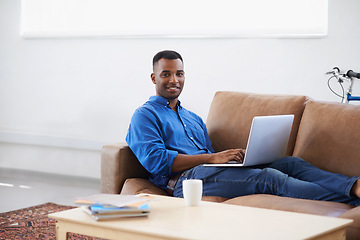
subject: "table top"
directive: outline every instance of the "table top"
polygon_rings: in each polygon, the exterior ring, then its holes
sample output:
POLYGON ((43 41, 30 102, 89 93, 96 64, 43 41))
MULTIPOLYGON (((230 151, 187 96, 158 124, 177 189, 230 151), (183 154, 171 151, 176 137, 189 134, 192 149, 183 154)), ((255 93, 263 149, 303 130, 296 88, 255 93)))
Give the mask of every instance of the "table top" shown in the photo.
POLYGON ((113 221, 96 221, 89 215, 80 208, 73 209, 51 214, 48 217, 61 221, 84 224, 90 226, 95 226, 110 229, 122 230, 128 232, 141 232, 153 236, 166 237, 170 239, 232 239, 237 236, 242 239, 302 239, 311 238, 343 228, 352 223, 353 220, 305 214, 265 209, 202 201, 199 207, 190 207, 186 206, 184 200, 180 198, 153 195, 157 199, 149 203, 151 211, 148 217, 139 217, 118 219, 113 221))

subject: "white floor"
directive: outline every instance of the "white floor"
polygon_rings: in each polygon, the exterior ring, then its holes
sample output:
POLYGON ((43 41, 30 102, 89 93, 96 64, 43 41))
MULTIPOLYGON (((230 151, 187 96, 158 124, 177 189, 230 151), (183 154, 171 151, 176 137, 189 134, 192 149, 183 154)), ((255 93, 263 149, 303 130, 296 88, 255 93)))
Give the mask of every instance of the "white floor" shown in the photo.
POLYGON ((52 174, 18 170, 0 168, 0 212, 6 212, 49 202, 66 205, 74 205, 74 200, 78 197, 99 193, 101 192, 101 188, 100 179, 87 178, 52 174))

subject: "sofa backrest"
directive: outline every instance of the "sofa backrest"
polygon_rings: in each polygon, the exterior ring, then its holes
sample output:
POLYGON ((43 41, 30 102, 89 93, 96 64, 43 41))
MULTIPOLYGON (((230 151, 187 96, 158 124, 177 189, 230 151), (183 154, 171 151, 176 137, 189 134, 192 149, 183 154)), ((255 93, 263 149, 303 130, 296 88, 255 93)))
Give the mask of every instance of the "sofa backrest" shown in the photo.
POLYGON ((310 101, 306 105, 300 126, 293 155, 300 157, 320 168, 329 171, 344 174, 350 176, 360 176, 360 106, 356 105, 345 104, 314 101, 310 101))
POLYGON ((222 91, 216 93, 211 104, 206 124, 208 129, 209 136, 212 141, 213 147, 216 152, 231 148, 244 148, 246 147, 252 121, 255 116, 277 115, 286 114, 294 114, 294 121, 287 150, 287 155, 292 155, 299 125, 308 98, 306 96, 282 95, 269 95, 249 93, 231 92, 222 91))

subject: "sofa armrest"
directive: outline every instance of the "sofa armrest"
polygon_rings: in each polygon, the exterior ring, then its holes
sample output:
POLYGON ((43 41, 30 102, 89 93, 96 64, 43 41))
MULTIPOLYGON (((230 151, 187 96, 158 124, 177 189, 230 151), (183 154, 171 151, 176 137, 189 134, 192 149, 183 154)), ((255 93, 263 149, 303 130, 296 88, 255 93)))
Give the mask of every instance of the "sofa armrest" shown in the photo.
POLYGON ((101 185, 102 193, 119 194, 126 179, 131 178, 148 178, 149 173, 145 169, 139 162, 138 160, 126 143, 118 143, 104 146, 102 150, 101 157, 101 185))

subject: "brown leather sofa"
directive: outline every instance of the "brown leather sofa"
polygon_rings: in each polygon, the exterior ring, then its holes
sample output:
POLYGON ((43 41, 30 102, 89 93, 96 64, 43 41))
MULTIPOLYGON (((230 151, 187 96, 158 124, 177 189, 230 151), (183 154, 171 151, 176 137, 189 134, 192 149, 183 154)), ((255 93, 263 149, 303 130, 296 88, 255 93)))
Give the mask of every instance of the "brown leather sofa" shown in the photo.
MULTIPOLYGON (((275 95, 268 95, 234 92, 217 92, 212 102, 206 123, 215 151, 238 147, 245 148, 253 116, 284 114, 294 114, 295 118, 286 154, 300 157, 322 169, 351 176, 360 176, 360 106, 336 103, 314 101, 305 96, 275 95)), ((147 179, 148 173, 140 164, 126 143, 103 146, 101 165, 101 180, 103 193, 130 194, 147 193, 167 195, 164 191, 158 188, 147 179)), ((258 194, 227 199, 215 196, 211 197, 204 197, 204 200, 247 206, 321 215, 326 216, 348 218, 353 219, 354 223, 347 229, 347 239, 360 239, 360 207, 353 207, 343 203, 296 199, 263 194, 258 194)))

